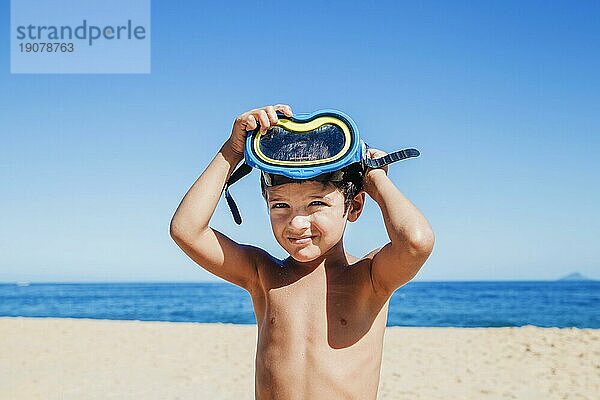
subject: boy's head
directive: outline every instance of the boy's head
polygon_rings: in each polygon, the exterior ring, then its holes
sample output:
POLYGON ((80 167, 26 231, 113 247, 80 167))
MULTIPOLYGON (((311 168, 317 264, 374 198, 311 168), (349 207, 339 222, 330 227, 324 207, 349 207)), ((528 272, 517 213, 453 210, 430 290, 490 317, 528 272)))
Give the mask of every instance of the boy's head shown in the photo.
POLYGON ((268 185, 261 173, 261 191, 268 205, 271 224, 275 238, 282 247, 296 260, 302 262, 311 261, 326 253, 342 239, 346 221, 354 222, 360 215, 363 208, 365 197, 362 187, 362 175, 358 171, 344 174, 343 180, 328 180, 329 176, 322 176, 307 180, 300 180, 282 179, 278 182, 274 180, 268 185))

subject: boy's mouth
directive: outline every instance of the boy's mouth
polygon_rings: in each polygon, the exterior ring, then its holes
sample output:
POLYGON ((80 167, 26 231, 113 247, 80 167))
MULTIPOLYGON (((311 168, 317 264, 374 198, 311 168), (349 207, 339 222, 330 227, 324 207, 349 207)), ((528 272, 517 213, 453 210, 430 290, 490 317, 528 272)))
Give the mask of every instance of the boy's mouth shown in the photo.
POLYGON ((314 237, 316 237, 316 235, 312 235, 310 236, 290 237, 288 237, 288 240, 294 244, 306 244, 311 242, 314 237))

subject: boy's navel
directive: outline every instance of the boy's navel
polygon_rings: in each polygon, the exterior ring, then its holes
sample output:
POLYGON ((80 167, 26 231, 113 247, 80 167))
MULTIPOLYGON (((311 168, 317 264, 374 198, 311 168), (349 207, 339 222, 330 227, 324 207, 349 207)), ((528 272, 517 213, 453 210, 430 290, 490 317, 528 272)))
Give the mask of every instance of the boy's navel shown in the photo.
POLYGON ((341 318, 340 321, 341 325, 345 326, 346 324, 347 326, 347 321, 343 318, 341 318))

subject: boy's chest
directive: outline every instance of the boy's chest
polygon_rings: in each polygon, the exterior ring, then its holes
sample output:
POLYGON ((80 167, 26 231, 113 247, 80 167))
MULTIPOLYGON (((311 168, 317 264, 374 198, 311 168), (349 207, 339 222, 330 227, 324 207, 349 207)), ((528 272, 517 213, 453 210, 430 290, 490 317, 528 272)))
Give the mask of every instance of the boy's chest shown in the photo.
POLYGON ((352 345, 366 334, 377 321, 385 302, 375 298, 370 287, 359 271, 349 271, 347 275, 333 277, 326 274, 324 270, 315 270, 310 274, 299 277, 286 271, 278 276, 271 278, 264 289, 261 307, 256 307, 258 322, 263 332, 275 339, 279 336, 289 339, 298 336, 298 340, 309 342, 327 344, 333 348, 340 348, 352 345))

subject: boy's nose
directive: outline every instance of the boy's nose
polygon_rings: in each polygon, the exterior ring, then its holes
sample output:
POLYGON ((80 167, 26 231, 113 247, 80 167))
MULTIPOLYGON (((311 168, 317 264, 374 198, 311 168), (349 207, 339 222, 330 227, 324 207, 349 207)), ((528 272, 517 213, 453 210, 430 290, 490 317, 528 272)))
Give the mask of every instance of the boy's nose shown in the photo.
POLYGON ((305 229, 310 227, 310 220, 309 216, 305 215, 294 215, 291 220, 290 222, 290 226, 295 230, 305 230, 305 229))

